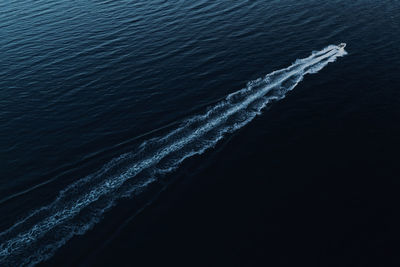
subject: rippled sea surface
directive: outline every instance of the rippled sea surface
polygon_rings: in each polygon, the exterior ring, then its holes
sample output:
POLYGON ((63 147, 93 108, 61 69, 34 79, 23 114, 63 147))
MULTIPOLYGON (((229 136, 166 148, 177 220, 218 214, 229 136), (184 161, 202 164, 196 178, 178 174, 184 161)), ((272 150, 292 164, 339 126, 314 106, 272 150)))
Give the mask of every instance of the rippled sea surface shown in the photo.
POLYGON ((297 263, 320 266, 399 264, 395 242, 399 240, 399 177, 398 160, 400 125, 400 2, 392 0, 332 0, 218 1, 147 0, 127 1, 3 0, 0 4, 0 266, 49 265, 154 265, 165 264, 186 265, 291 265, 297 263), (344 49, 337 46, 341 42, 348 43, 344 49))

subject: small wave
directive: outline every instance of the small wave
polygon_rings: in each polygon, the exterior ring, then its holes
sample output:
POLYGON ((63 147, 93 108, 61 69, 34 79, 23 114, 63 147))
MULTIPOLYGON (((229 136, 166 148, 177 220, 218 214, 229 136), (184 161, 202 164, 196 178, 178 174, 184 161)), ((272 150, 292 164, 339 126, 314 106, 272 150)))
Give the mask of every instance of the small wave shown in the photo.
POLYGON ((58 196, 50 203, 34 211, 8 229, 0 233, 0 266, 20 266, 33 265, 47 259, 53 255, 55 251, 75 235, 83 234, 100 220, 103 214, 113 206, 118 199, 138 194, 150 184, 160 179, 164 174, 172 172, 186 159, 192 156, 201 154, 206 150, 216 145, 225 135, 243 127, 259 115, 264 107, 274 101, 281 99, 301 81, 306 74, 316 73, 328 64, 345 55, 345 51, 336 46, 332 45, 321 50, 313 52, 309 57, 296 60, 291 66, 271 73, 262 78, 249 82, 246 87, 231 94, 215 105, 210 107, 202 114, 193 116, 185 120, 174 129, 165 135, 145 141, 134 151, 124 154, 112 160, 96 172, 78 180, 59 192, 58 196))

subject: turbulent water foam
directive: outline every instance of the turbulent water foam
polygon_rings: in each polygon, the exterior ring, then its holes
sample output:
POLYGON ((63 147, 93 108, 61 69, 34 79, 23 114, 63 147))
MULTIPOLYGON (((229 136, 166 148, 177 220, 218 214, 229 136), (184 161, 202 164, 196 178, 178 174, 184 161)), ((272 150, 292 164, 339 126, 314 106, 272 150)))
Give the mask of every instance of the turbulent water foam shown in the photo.
POLYGON ((0 233, 0 266, 33 265, 52 256, 55 251, 75 235, 83 234, 101 219, 102 215, 115 204, 118 199, 138 194, 150 184, 158 180, 166 173, 173 171, 186 159, 192 156, 197 155, 214 146, 225 134, 230 133, 244 126, 260 113, 264 107, 273 101, 281 99, 301 81, 306 74, 316 73, 329 63, 346 54, 344 50, 332 45, 320 51, 314 52, 307 58, 297 60, 287 68, 272 72, 264 77, 248 83, 246 87, 229 95, 223 100, 210 108, 203 114, 193 116, 184 121, 177 127, 166 135, 151 139, 140 145, 136 150, 122 155, 112 160, 98 171, 78 180, 61 191, 53 202, 34 211, 8 229, 0 233))

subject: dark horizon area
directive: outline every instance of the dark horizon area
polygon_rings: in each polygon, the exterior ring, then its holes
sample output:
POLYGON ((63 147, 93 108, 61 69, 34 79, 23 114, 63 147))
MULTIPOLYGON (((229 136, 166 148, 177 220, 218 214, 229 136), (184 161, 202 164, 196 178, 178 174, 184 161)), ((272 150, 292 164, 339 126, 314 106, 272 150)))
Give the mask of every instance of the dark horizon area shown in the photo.
POLYGON ((400 125, 400 75, 400 2, 359 0, 350 2, 342 0, 228 1, 158 1, 24 1, 8 0, 0 3, 0 237, 0 266, 295 266, 398 266, 400 185, 398 160, 400 125))

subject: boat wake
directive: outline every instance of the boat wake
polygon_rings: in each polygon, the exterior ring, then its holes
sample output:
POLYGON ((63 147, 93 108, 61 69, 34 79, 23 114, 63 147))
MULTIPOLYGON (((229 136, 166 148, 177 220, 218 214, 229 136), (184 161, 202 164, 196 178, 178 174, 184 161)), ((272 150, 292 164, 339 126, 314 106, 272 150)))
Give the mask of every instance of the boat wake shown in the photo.
POLYGON ((105 212, 115 205, 117 200, 139 194, 150 184, 160 180, 164 175, 173 171, 186 159, 192 156, 200 154, 212 147, 227 134, 243 127, 260 114, 263 108, 272 102, 281 99, 301 81, 306 74, 316 73, 330 63, 347 54, 343 47, 332 45, 320 51, 313 52, 309 57, 296 60, 291 66, 271 73, 262 78, 249 82, 246 87, 229 95, 225 99, 210 107, 202 114, 193 116, 185 120, 166 135, 150 139, 144 142, 135 150, 115 158, 95 172, 74 182, 61 191, 51 203, 35 210, 8 229, 0 233, 0 266, 18 266, 33 265, 51 257, 55 251, 75 235, 82 235, 99 221, 105 212))

